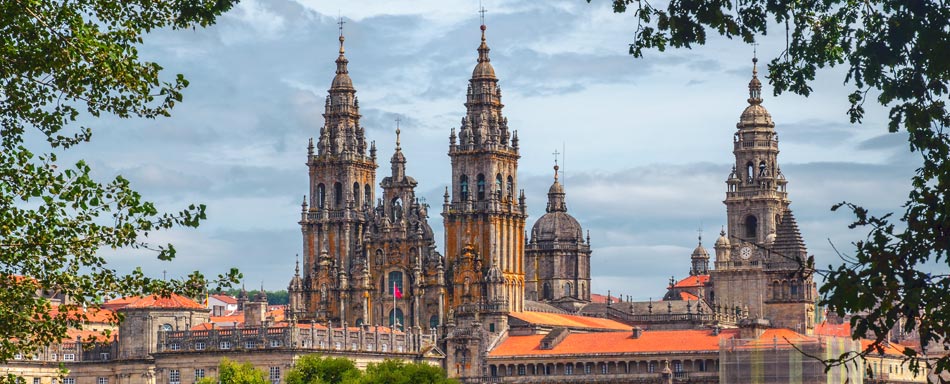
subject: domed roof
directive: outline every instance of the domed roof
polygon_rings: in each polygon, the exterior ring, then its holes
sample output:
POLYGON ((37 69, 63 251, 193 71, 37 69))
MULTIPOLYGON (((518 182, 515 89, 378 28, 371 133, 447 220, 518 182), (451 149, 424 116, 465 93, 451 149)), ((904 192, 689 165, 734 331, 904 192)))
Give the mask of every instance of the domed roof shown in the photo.
POLYGON ((549 189, 549 194, 563 194, 565 193, 562 185, 556 180, 554 182, 549 189))
POLYGON ((750 95, 748 101, 749 105, 742 113, 737 128, 756 128, 760 127, 767 128, 774 128, 774 123, 768 111, 762 105, 761 90, 762 86, 757 76, 757 58, 753 58, 753 76, 748 86, 750 95))
POLYGON ((580 239, 582 238, 582 228, 578 221, 565 211, 549 212, 540 217, 534 225, 532 231, 532 241, 552 241, 556 239, 559 241, 566 241, 580 239))
POLYGON ((730 242, 727 237, 725 232, 723 228, 720 233, 720 237, 716 240, 715 246, 718 248, 726 247, 726 248, 730 246, 730 242))
POLYGON ((751 104, 745 108, 740 117, 740 121, 737 125, 738 128, 746 128, 761 127, 774 128, 775 125, 769 112, 760 104, 751 104))
POLYGON ((490 62, 489 53, 490 49, 487 45, 485 35, 486 25, 480 27, 482 32, 481 43, 477 50, 479 54, 478 57, 478 63, 473 71, 472 77, 473 79, 480 78, 489 78, 493 79, 496 78, 494 69, 490 62))
POLYGON ((340 73, 335 76, 331 84, 331 88, 353 88, 352 79, 345 73, 340 73))
POLYGON ((694 250, 691 255, 694 258, 701 257, 705 258, 709 258, 709 254, 707 250, 701 245, 703 244, 699 244, 694 250))

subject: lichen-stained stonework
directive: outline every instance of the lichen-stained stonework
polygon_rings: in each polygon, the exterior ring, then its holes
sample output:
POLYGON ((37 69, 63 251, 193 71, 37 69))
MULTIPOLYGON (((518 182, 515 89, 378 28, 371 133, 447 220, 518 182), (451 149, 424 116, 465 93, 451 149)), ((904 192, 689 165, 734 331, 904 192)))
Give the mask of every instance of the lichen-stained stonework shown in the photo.
POLYGON ((377 202, 375 195, 377 156, 374 142, 368 144, 364 129, 360 124, 359 103, 348 71, 341 33, 337 69, 326 99, 324 122, 315 149, 312 140, 308 149, 308 164, 310 180, 309 197, 303 202, 300 223, 303 236, 303 269, 298 268, 288 287, 291 302, 287 313, 296 321, 334 322, 355 325, 367 324, 428 329, 441 323, 441 305, 443 260, 436 251, 431 227, 427 224, 428 206, 415 196, 416 181, 405 174, 406 159, 398 145, 391 161, 393 173, 382 181, 383 195, 377 202), (396 289, 402 294, 400 298, 393 297, 396 289))

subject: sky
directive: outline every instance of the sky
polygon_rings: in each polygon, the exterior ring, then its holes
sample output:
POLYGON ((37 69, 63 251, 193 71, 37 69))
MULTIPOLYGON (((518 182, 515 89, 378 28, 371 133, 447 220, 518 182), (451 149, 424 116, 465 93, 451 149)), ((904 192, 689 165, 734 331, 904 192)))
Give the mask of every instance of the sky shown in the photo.
MULTIPOLYGON (((101 180, 121 175, 161 209, 174 212, 192 203, 207 204, 208 219, 198 228, 155 232, 149 238, 156 243, 174 242, 179 256, 172 263, 157 261, 152 253, 127 249, 103 251, 114 268, 124 272, 141 265, 150 276, 182 277, 197 269, 211 276, 236 266, 243 272, 248 288, 285 289, 293 273, 296 255, 301 253, 300 204, 307 190, 306 143, 319 135, 325 94, 333 77, 338 46, 338 16, 343 16, 350 75, 359 96, 367 138, 376 142, 380 160, 377 182, 387 175, 395 140, 395 119, 399 117, 408 174, 420 182, 416 192, 433 204, 429 223, 435 229, 438 249, 442 251, 441 195, 449 181, 448 135, 464 114, 464 93, 475 62, 480 33, 477 1, 385 1, 244 0, 210 28, 181 31, 158 31, 147 36, 140 54, 163 65, 167 79, 181 72, 191 83, 171 117, 153 120, 104 119, 95 124, 92 142, 69 154, 87 159, 101 180)), ((648 51, 643 59, 627 55, 636 24, 631 14, 614 14, 607 0, 582 1, 484 0, 486 32, 510 127, 519 133, 522 158, 519 164, 520 187, 526 190, 530 227, 544 211, 547 190, 553 179, 554 151, 563 152, 561 162, 569 212, 591 233, 592 292, 628 295, 641 300, 663 296, 669 277, 685 278, 700 231, 709 250, 725 220, 725 181, 733 164, 732 135, 747 98, 753 47, 714 35, 705 46, 661 52, 648 51)), ((904 134, 886 132, 887 109, 869 102, 864 124, 849 124, 844 68, 821 69, 809 97, 787 94, 775 97, 766 79, 763 104, 772 114, 780 140, 779 164, 787 178, 792 207, 809 250, 821 266, 841 263, 832 246, 846 255, 867 231, 847 229, 853 217, 845 211, 831 212, 831 205, 847 200, 881 213, 898 211, 909 190, 909 180, 919 161, 909 152, 904 134)), ((784 35, 774 34, 759 40, 760 65, 778 55, 785 45, 784 35)))

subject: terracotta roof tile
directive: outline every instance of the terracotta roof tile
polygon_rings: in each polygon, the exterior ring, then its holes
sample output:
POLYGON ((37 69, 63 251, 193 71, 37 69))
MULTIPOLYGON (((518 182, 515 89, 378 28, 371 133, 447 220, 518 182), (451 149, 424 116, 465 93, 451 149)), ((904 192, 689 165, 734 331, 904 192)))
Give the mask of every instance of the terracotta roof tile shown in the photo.
POLYGON ((710 277, 709 275, 696 275, 687 277, 675 283, 674 287, 678 288, 699 287, 704 286, 709 281, 710 277))
POLYGON ((534 312, 517 312, 508 314, 511 316, 532 324, 556 326, 571 328, 586 328, 616 330, 630 330, 630 326, 616 321, 602 318, 552 313, 534 312))
POLYGON ((826 321, 820 323, 815 326, 815 334, 818 335, 826 336, 851 337, 851 328, 849 323, 835 324, 829 323, 826 321))
POLYGON ((691 293, 683 291, 684 292, 680 292, 680 294, 681 300, 685 301, 689 300, 690 301, 698 301, 699 297, 696 296, 691 293))
POLYGON ((643 332, 639 338, 634 339, 631 332, 573 333, 567 336, 552 349, 546 350, 539 349, 540 340, 546 335, 510 336, 497 347, 488 354, 493 357, 533 355, 582 355, 596 353, 661 353, 677 352, 718 351, 720 338, 733 338, 738 332, 734 330, 722 330, 719 335, 713 335, 712 330, 651 330, 643 332))
POLYGON ((111 300, 102 306, 112 309, 123 308, 165 308, 169 309, 173 308, 194 309, 204 309, 205 307, 191 299, 177 294, 172 294, 168 297, 162 297, 157 295, 145 296, 135 296, 111 300))

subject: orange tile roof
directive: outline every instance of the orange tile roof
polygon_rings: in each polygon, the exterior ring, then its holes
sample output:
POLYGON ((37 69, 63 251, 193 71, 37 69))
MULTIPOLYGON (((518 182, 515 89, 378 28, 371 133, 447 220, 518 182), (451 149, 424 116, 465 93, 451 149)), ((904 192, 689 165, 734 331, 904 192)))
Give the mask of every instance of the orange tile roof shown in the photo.
POLYGON ((713 335, 712 330, 649 330, 643 332, 639 338, 634 339, 631 332, 575 333, 570 334, 550 350, 539 349, 540 342, 546 335, 510 336, 497 347, 489 353, 489 356, 496 357, 533 355, 582 355, 596 353, 647 353, 696 352, 701 351, 718 352, 720 339, 733 337, 739 332, 735 330, 722 330, 719 335, 713 335))
POLYGON ((126 308, 165 308, 204 309, 205 307, 191 299, 177 294, 172 294, 168 297, 163 297, 158 295, 144 296, 134 296, 111 300, 102 306, 111 309, 126 308))
MULTIPOLYGON (((590 299, 592 303, 597 303, 606 304, 608 300, 608 296, 600 294, 592 293, 590 299)), ((614 295, 609 296, 611 302, 614 303, 623 302, 622 298, 614 295)))
POLYGON ((849 323, 835 324, 829 323, 826 321, 820 323, 815 326, 815 334, 824 336, 851 337, 851 328, 849 323))
MULTIPOLYGON (((878 351, 883 352, 883 355, 894 356, 904 356, 903 354, 906 347, 898 344, 883 343, 880 345, 880 349, 876 348, 871 349, 872 356, 875 355, 882 355, 878 351)), ((867 339, 861 339, 861 344, 862 350, 868 350, 871 346, 875 340, 867 339)))
POLYGON ((114 340, 117 335, 117 331, 111 331, 108 337, 101 331, 68 329, 66 335, 62 342, 75 341, 78 337, 82 343, 90 341, 103 342, 114 340))
POLYGON ((699 297, 688 292, 682 291, 684 292, 680 292, 680 294, 681 300, 685 301, 689 300, 690 301, 698 301, 699 297))
MULTIPOLYGON (((85 323, 101 323, 106 324, 117 323, 117 319, 114 312, 108 309, 91 309, 85 310, 81 308, 78 308, 66 311, 68 318, 74 319, 78 319, 80 315, 85 314, 85 323)), ((59 314, 60 310, 55 306, 50 312, 51 317, 59 314)))
POLYGON ((612 320, 592 317, 562 314, 537 312, 513 312, 508 315, 532 324, 566 327, 571 328, 586 328, 616 330, 630 330, 631 326, 612 320))
POLYGON ((696 275, 687 277, 677 282, 674 287, 678 288, 699 287, 703 286, 709 281, 710 277, 709 275, 696 275))
POLYGON ((752 340, 742 346, 749 347, 754 347, 759 346, 780 344, 785 345, 789 343, 796 343, 804 341, 816 341, 817 338, 801 334, 789 329, 783 328, 771 328, 765 330, 762 335, 755 340, 752 340))

